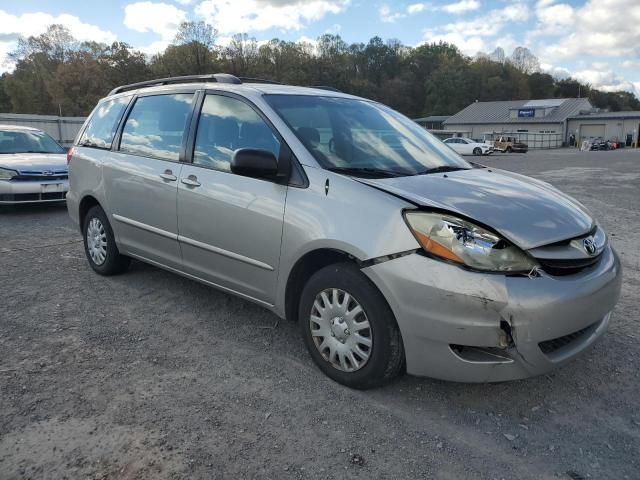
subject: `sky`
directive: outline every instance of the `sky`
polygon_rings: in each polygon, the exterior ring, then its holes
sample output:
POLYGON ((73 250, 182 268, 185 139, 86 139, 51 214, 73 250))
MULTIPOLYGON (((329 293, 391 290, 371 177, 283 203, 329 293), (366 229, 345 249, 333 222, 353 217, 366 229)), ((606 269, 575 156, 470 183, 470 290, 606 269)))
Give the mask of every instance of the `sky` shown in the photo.
POLYGON ((14 49, 19 36, 39 35, 52 23, 64 24, 78 40, 123 41, 150 55, 162 50, 172 39, 181 21, 205 20, 218 30, 218 43, 223 44, 235 33, 246 33, 260 41, 274 38, 311 41, 325 33, 339 34, 346 42, 366 42, 375 35, 388 39, 397 39, 410 46, 441 40, 455 44, 463 53, 473 56, 480 52, 488 53, 501 46, 509 56, 516 46, 526 46, 539 58, 542 69, 558 77, 571 76, 606 91, 628 90, 640 97, 640 0, 446 0, 442 1, 342 0, 112 0, 108 1, 36 0, 0 0, 0 71, 11 71, 13 66, 5 55, 14 49))

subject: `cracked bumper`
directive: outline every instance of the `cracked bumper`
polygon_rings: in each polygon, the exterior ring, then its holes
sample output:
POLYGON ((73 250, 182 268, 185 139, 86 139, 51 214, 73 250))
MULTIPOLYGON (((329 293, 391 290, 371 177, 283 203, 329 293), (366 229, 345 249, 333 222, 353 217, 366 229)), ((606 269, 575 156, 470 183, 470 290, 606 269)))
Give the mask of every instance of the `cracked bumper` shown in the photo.
POLYGON ((408 374, 465 382, 487 382, 511 380, 542 374, 572 359, 587 349, 606 331, 611 313, 619 297, 621 285, 621 268, 618 256, 608 246, 598 264, 577 274, 563 277, 542 276, 533 278, 471 272, 416 254, 406 256, 362 269, 384 294, 394 312, 403 337, 408 374), (476 352, 499 352, 499 356, 462 354, 450 345, 469 347, 476 352), (505 349, 505 332, 499 327, 502 320, 510 325, 514 345, 505 349))

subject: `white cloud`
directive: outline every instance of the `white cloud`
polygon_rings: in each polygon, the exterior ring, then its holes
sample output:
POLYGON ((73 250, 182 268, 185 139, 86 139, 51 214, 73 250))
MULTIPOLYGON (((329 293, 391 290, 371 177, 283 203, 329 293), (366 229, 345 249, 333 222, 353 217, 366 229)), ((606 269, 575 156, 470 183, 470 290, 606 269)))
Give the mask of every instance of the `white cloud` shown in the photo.
POLYGON ((169 40, 159 40, 152 43, 148 45, 140 47, 136 47, 135 50, 139 51, 147 55, 152 56, 162 52, 169 46, 170 42, 169 40))
POLYGON ((82 22, 78 17, 67 14, 61 14, 56 16, 41 12, 28 13, 17 16, 0 10, 0 38, 6 38, 22 36, 25 37, 38 35, 44 33, 49 25, 54 24, 62 24, 69 30, 75 38, 81 41, 91 40, 108 43, 115 41, 116 37, 114 33, 102 29, 97 26, 82 22))
POLYGON ((568 68, 560 67, 545 63, 541 63, 540 66, 542 71, 551 75, 555 78, 564 79, 571 77, 571 72, 568 68))
POLYGON ((13 70, 15 66, 6 56, 16 48, 18 37, 36 36, 45 32, 48 26, 52 24, 63 24, 77 40, 84 41, 90 40, 100 42, 110 43, 116 40, 116 35, 110 31, 102 29, 98 26, 82 22, 77 16, 67 14, 53 15, 41 12, 26 13, 21 15, 13 15, 0 9, 0 73, 13 70))
POLYGON ((424 3, 415 3, 417 4, 412 4, 407 7, 407 12, 409 15, 419 13, 427 9, 428 5, 424 3))
POLYGON ((325 30, 325 33, 336 35, 341 31, 342 27, 341 25, 336 23, 337 24, 333 24, 332 26, 325 30))
POLYGON ((571 5, 564 3, 555 3, 555 0, 539 0, 536 5, 535 10, 536 16, 539 22, 538 29, 548 33, 560 32, 563 27, 565 28, 574 22, 574 10, 571 5))
POLYGON ((536 6, 536 15, 538 22, 530 38, 539 38, 539 45, 536 49, 547 63, 554 63, 561 60, 591 56, 625 57, 635 59, 640 56, 640 2, 636 0, 589 0, 579 9, 563 3, 558 3, 554 0, 541 0, 536 6))
POLYGON ((636 87, 640 86, 640 82, 632 82, 625 79, 611 69, 607 70, 592 70, 588 69, 574 72, 572 77, 583 83, 587 83, 593 87, 606 92, 621 91, 628 91, 640 95, 640 90, 636 87))
POLYGON ((476 10, 480 8, 480 2, 477 0, 462 0, 457 2, 448 4, 441 7, 441 11, 442 10, 448 13, 459 14, 467 12, 476 10))
POLYGON ((636 59, 638 60, 626 60, 622 62, 621 66, 626 69, 640 69, 640 59, 636 59))
POLYGON ((286 30, 300 30, 310 22, 319 20, 328 14, 337 14, 344 10, 349 4, 351 0, 205 0, 195 7, 195 13, 211 24, 222 34, 228 34, 267 30, 273 28, 280 28, 286 30))
POLYGON ((187 19, 186 12, 170 4, 147 1, 143 1, 126 5, 125 10, 124 25, 130 29, 139 32, 152 32, 158 34, 165 41, 173 39, 178 29, 179 25, 187 19))
POLYGON ((384 5, 379 8, 379 14, 381 22, 389 23, 393 23, 400 19, 405 17, 406 15, 402 13, 398 12, 392 12, 388 5, 384 5))
POLYGON ((506 49, 512 48, 516 45, 511 34, 497 38, 505 26, 526 21, 529 17, 529 10, 526 4, 518 1, 500 8, 490 11, 472 20, 467 20, 451 23, 438 27, 424 30, 423 35, 424 42, 436 42, 441 41, 455 44, 464 54, 472 56, 479 52, 490 50, 498 46, 502 46, 506 49), (501 41, 505 42, 506 46, 501 45, 501 41))

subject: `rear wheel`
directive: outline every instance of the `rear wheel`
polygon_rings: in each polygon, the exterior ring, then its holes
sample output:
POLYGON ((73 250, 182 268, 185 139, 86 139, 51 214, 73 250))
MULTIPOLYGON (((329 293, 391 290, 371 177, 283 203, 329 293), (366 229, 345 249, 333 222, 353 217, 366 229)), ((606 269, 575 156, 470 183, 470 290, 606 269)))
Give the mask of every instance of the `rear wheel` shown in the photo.
POLYGON ((512 153, 512 148, 511 146, 507 146, 505 151, 507 152, 505 153, 512 153))
POLYGON ((114 235, 106 215, 102 208, 98 206, 94 206, 87 213, 84 219, 83 226, 83 232, 85 253, 90 265, 94 271, 102 275, 113 275, 126 271, 130 263, 130 258, 120 254, 115 242, 114 235))
POLYGON ((311 356, 320 369, 333 380, 353 388, 364 389, 379 386, 389 381, 401 371, 404 363, 404 353, 401 336, 392 312, 381 294, 371 282, 355 265, 348 263, 329 265, 315 273, 305 285, 300 299, 299 318, 303 337, 311 356))
POLYGON ((474 147, 473 153, 474 155, 479 156, 483 153, 482 152, 481 148, 477 147, 475 149, 474 147))

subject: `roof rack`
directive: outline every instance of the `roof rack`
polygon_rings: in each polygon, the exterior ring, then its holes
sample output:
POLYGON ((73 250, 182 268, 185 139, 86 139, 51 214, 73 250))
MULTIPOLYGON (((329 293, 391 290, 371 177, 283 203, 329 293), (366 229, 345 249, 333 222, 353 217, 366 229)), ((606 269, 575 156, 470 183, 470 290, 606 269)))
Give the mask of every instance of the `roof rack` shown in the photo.
POLYGON ((277 81, 266 79, 257 78, 249 77, 238 77, 242 82, 251 83, 272 84, 283 85, 282 83, 277 81))
POLYGON ((216 73, 218 74, 194 75, 172 77, 157 79, 120 86, 113 89, 109 94, 109 96, 119 93, 144 87, 182 83, 205 82, 213 82, 231 84, 242 84, 242 80, 234 75, 223 73, 216 73))
POLYGON ((320 89, 323 90, 341 93, 343 93, 342 91, 334 87, 328 86, 311 86, 310 88, 320 89))

